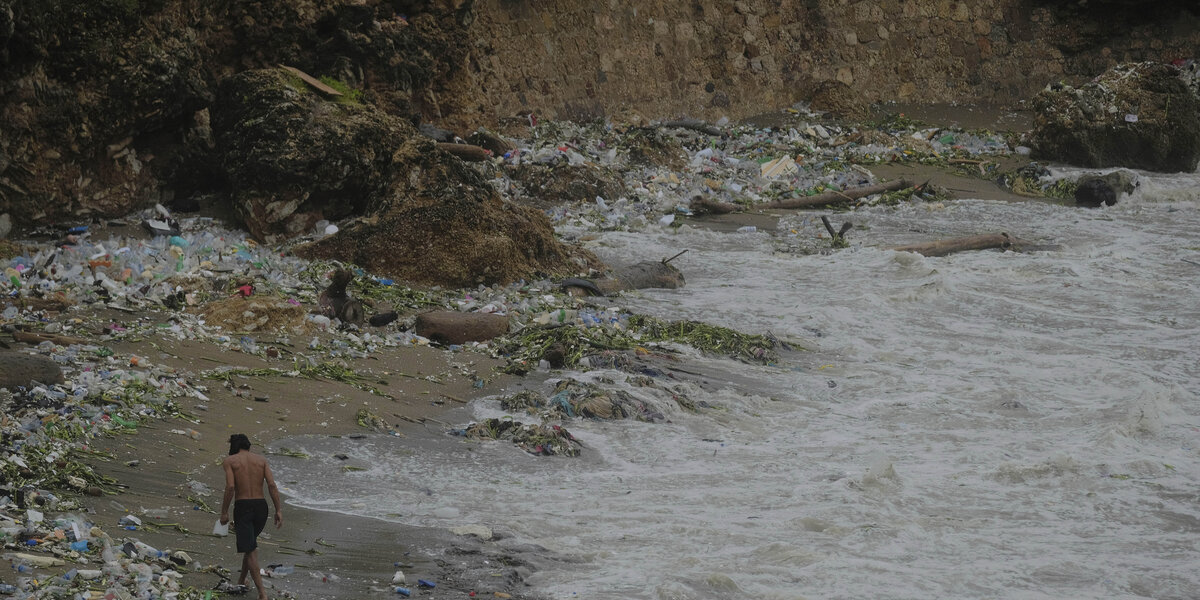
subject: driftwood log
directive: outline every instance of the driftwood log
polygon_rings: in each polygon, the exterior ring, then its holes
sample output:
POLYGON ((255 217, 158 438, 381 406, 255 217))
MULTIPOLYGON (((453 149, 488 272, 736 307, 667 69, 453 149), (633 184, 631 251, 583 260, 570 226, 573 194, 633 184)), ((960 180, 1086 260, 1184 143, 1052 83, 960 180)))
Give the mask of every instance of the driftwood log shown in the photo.
POLYGON ((467 313, 455 311, 432 311, 418 315, 413 326, 416 334, 442 344, 462 344, 473 341, 484 341, 506 334, 509 328, 508 316, 486 313, 467 313))
POLYGON ((682 128, 689 129, 714 136, 722 136, 723 132, 717 127, 696 119, 681 119, 668 121, 661 123, 661 127, 676 128, 682 128))
POLYGON ((20 308, 58 312, 66 310, 71 304, 63 298, 57 298, 18 297, 0 301, 0 307, 10 305, 14 305, 20 308))
POLYGON ((495 156, 502 156, 506 153, 516 149, 516 145, 511 141, 482 127, 480 127, 467 138, 468 143, 473 144, 488 150, 495 156))
POLYGON ((439 142, 437 145, 438 149, 445 151, 456 156, 465 161, 474 162, 480 162, 488 160, 489 156, 488 152, 483 148, 479 146, 468 144, 462 144, 439 142))
POLYGON ((997 233, 963 237, 890 248, 895 251, 912 252, 929 257, 944 256, 955 252, 998 248, 1003 249, 1017 249, 1024 244, 1021 240, 1012 237, 1005 233, 997 233))
POLYGON ((329 96, 343 96, 342 92, 335 89, 306 73, 294 67, 283 65, 278 66, 297 76, 307 84, 317 90, 329 96))
POLYGON ((30 344, 39 344, 45 341, 49 341, 57 345, 65 346, 86 344, 89 341, 83 339, 55 334, 27 332, 23 331, 14 331, 12 334, 14 341, 30 344))
MULTIPOLYGON (((842 191, 832 191, 804 197, 778 201, 755 206, 758 209, 788 209, 807 208, 825 206, 850 202, 866 196, 913 187, 913 183, 906 180, 901 179, 895 181, 874 185, 855 188, 842 191)), ((692 210, 698 213, 724 214, 741 211, 744 207, 734 204, 710 200, 702 197, 698 197, 692 200, 691 206, 692 210)))

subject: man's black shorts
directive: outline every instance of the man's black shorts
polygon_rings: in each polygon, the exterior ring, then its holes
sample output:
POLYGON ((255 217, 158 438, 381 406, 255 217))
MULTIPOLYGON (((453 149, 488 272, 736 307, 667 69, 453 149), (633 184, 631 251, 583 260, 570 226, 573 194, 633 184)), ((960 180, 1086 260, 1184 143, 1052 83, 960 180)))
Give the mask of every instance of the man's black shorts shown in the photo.
POLYGON ((245 553, 257 549, 257 537, 264 528, 268 518, 268 505, 266 499, 260 498, 258 499, 241 499, 235 501, 233 519, 235 524, 237 553, 245 553))

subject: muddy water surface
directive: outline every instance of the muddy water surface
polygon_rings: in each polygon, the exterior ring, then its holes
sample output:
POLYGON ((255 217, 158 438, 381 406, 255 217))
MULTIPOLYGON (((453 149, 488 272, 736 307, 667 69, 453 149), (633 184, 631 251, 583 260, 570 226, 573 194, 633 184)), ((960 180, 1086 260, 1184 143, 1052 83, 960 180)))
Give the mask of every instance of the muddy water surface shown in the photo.
MULTIPOLYGON (((690 251, 676 261, 688 278, 684 289, 643 291, 618 300, 626 309, 672 319, 695 319, 799 341, 809 349, 781 365, 754 366, 712 357, 690 356, 687 370, 704 374, 705 386, 677 379, 657 388, 636 387, 622 372, 556 373, 623 390, 668 415, 669 423, 574 421, 566 424, 586 445, 582 458, 534 458, 513 447, 472 443, 431 430, 428 439, 378 438, 366 444, 310 437, 286 441, 316 456, 345 452, 368 470, 346 473, 337 460, 279 467, 291 479, 301 467, 308 485, 287 492, 304 505, 441 528, 483 523, 508 536, 499 541, 531 565, 530 584, 550 598, 720 599, 725 598, 1195 598, 1200 592, 1200 551, 1200 376, 1200 180, 1195 175, 1145 176, 1136 196, 1103 211, 1047 203, 977 200, 857 210, 852 248, 804 256, 781 251, 780 235, 815 235, 821 224, 786 216, 775 231, 741 232, 692 227, 646 233, 601 233, 591 248, 606 260, 690 251), (1027 253, 969 252, 933 259, 880 247, 1003 230, 1027 239, 1060 245, 1058 250, 1027 253), (670 396, 684 395, 703 408, 686 412, 670 396)), ((504 415, 493 399, 466 407, 460 421, 504 415)))

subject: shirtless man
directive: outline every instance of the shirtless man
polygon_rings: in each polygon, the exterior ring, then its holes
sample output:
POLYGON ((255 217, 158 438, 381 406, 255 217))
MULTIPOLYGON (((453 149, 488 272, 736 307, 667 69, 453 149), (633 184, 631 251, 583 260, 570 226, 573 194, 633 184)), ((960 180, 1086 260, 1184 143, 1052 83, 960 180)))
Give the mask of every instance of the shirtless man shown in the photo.
POLYGON ((248 573, 252 575, 260 600, 267 600, 257 556, 257 538, 267 522, 268 508, 263 492, 263 484, 265 483, 275 508, 274 521, 277 528, 282 527, 281 501, 271 470, 265 458, 250 451, 250 441, 245 434, 235 434, 230 437, 229 455, 223 461, 225 476, 225 489, 221 507, 220 521, 223 525, 229 522, 228 506, 233 502, 234 508, 233 518, 236 532, 237 552, 244 554, 238 583, 244 590, 248 573))

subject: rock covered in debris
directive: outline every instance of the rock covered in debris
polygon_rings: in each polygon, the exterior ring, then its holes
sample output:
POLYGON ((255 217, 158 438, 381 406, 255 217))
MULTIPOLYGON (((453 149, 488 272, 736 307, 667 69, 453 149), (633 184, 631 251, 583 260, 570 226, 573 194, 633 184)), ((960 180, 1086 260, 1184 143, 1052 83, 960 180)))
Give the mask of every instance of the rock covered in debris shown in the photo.
POLYGON ((1200 161, 1200 98, 1183 77, 1184 73, 1174 65, 1147 62, 1118 65, 1079 88, 1053 83, 1034 98, 1034 106, 1037 113, 1030 141, 1036 157, 1087 167, 1121 166, 1163 172, 1192 172, 1200 161))
POLYGON ((349 222, 338 233, 292 249, 296 255, 308 258, 329 258, 357 264, 367 270, 415 283, 458 287, 512 282, 539 273, 569 275, 600 263, 591 253, 559 241, 547 216, 538 210, 504 201, 479 173, 457 158, 434 149, 434 142, 416 135, 394 150, 393 160, 403 164, 404 176, 395 178, 386 194, 376 196, 366 217, 349 222))
POLYGON ((10 351, 0 351, 0 388, 12 388, 29 386, 32 380, 44 384, 51 384, 62 383, 64 379, 61 367, 52 359, 42 356, 10 351))
POLYGON ((596 260, 585 252, 569 248, 557 239, 547 218, 540 211, 504 202, 483 176, 455 156, 435 150, 435 142, 418 134, 410 123, 369 105, 327 101, 285 70, 271 69, 243 72, 223 82, 214 114, 214 130, 225 151, 224 164, 236 191, 235 206, 251 233, 264 241, 279 242, 309 231, 318 221, 357 217, 328 237, 294 249, 299 256, 350 261, 370 270, 417 283, 456 286, 513 281, 539 272, 566 273, 578 271, 577 254, 585 264, 596 260))
POLYGON ((1077 205, 1088 207, 1111 206, 1116 204, 1121 195, 1132 193, 1136 186, 1136 174, 1126 170, 1119 170, 1103 175, 1083 175, 1078 181, 1074 196, 1077 205))
POLYGON ((556 455, 574 457, 579 456, 582 445, 568 430, 558 425, 550 424, 527 424, 509 419, 493 419, 470 423, 466 428, 450 432, 474 440, 508 440, 530 454, 549 456, 556 455))
POLYGON ((391 150, 416 133, 410 123, 369 106, 326 101, 301 80, 282 68, 245 71, 222 81, 213 112, 213 128, 219 148, 224 148, 222 161, 234 191, 233 205, 251 233, 260 240, 277 243, 307 231, 321 219, 335 220, 363 212, 369 202, 384 192, 398 172, 391 150))

